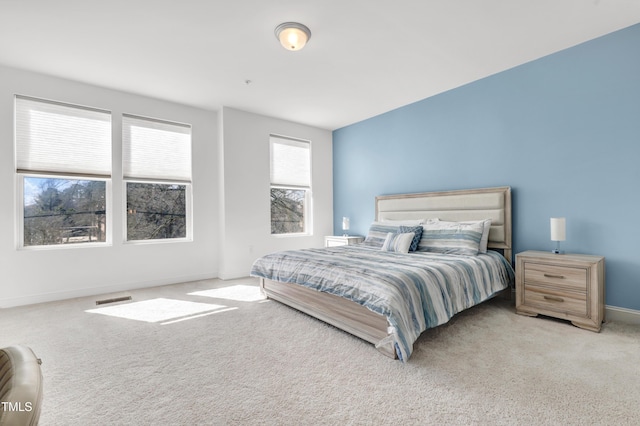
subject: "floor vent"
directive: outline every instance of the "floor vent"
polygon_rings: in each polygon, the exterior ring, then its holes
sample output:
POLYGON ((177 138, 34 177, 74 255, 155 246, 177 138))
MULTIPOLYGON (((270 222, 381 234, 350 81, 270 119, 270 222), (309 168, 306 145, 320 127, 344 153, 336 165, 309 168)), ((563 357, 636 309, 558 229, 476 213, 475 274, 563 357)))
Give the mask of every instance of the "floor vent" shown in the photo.
POLYGON ((120 297, 108 299, 100 300, 96 301, 96 305, 100 305, 105 304, 118 302, 130 300, 132 299, 131 296, 123 296, 125 297, 120 297))

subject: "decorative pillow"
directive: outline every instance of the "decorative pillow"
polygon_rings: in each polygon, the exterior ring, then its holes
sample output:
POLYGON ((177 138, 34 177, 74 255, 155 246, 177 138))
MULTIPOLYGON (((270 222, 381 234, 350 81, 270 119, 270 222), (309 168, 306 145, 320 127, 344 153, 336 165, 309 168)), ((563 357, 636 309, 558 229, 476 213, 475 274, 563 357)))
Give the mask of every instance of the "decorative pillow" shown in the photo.
POLYGON ((364 242, 365 245, 376 248, 381 248, 386 238, 388 233, 400 233, 400 226, 417 225, 415 222, 413 223, 406 221, 383 221, 385 222, 375 221, 370 227, 364 242))
POLYGON ((465 255, 474 256, 478 254, 480 242, 482 237, 483 227, 481 223, 466 225, 458 223, 450 224, 440 222, 436 223, 423 225, 423 233, 418 247, 418 251, 432 252, 436 253, 465 255))
POLYGON ((381 250, 384 251, 402 253, 408 253, 410 246, 415 235, 413 232, 405 233, 391 233, 391 232, 387 234, 381 250))
POLYGON ((422 226, 400 226, 399 232, 402 233, 410 233, 410 232, 414 233, 414 237, 409 248, 409 251, 416 251, 423 232, 422 226))
POLYGON ((486 253, 491 225, 492 219, 487 219, 476 221, 463 221, 459 222, 443 221, 436 219, 436 222, 439 222, 440 224, 453 225, 457 224, 470 225, 477 224, 479 223, 483 225, 483 231, 481 240, 479 246, 478 253, 486 253))

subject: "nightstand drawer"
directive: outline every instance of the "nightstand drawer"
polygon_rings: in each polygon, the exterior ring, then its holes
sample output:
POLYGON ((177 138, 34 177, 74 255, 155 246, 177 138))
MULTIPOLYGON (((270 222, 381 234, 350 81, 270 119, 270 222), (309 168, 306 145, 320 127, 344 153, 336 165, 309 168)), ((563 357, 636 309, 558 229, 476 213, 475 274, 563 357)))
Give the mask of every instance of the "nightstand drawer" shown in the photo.
POLYGON ((587 288, 587 270, 584 268, 578 268, 535 263, 533 262, 524 262, 524 279, 525 283, 529 282, 562 287, 568 289, 585 292, 587 288))
POLYGON ((528 306, 532 306, 556 312, 573 314, 583 316, 587 316, 587 302, 586 293, 575 293, 533 285, 525 284, 524 295, 524 303, 528 306))

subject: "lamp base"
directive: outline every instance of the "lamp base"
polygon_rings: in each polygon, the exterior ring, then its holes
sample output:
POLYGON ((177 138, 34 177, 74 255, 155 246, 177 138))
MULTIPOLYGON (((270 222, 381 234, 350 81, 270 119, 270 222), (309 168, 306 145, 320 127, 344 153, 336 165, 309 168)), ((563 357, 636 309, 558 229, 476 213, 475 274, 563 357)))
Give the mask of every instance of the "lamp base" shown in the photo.
POLYGON ((344 233, 343 236, 343 237, 347 237, 350 235, 348 233, 344 233))
POLYGON ((560 250, 560 241, 556 241, 556 245, 555 249, 552 250, 552 253, 557 254, 564 254, 564 252, 560 250))

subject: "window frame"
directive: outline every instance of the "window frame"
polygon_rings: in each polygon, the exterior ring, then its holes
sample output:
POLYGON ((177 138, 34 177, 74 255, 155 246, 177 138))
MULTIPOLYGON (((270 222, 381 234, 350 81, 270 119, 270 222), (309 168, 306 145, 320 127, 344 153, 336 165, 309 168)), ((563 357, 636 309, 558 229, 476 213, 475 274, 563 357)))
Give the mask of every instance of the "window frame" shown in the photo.
MULTIPOLYGON (((15 215, 15 246, 17 250, 48 250, 71 249, 95 247, 103 247, 112 245, 113 227, 113 211, 112 207, 113 199, 112 189, 113 169, 113 113, 109 110, 66 102, 30 96, 15 94, 13 111, 14 115, 14 124, 13 139, 14 155, 15 215), (71 172, 68 166, 64 166, 65 170, 56 170, 55 164, 51 169, 40 166, 24 169, 19 166, 25 159, 21 152, 20 144, 24 137, 20 130, 22 125, 19 119, 19 101, 58 106, 65 108, 76 109, 80 112, 77 117, 81 117, 83 112, 94 112, 104 114, 108 117, 108 147, 103 154, 108 154, 108 162, 104 162, 103 166, 108 165, 108 174, 106 168, 100 171, 103 173, 93 173, 87 170, 79 171, 75 166, 71 172), (33 245, 25 245, 24 219, 25 209, 25 196, 24 192, 25 178, 35 178, 69 180, 101 181, 105 183, 105 242, 92 242, 33 245)), ((35 109, 46 108, 46 105, 35 109)), ((92 157, 93 160, 101 157, 92 157)))
POLYGON ((129 245, 142 244, 159 244, 193 242, 193 174, 192 170, 193 164, 193 127, 189 124, 146 116, 137 114, 123 113, 121 117, 122 119, 121 132, 122 150, 123 154, 121 159, 122 167, 122 232, 123 244, 129 245), (189 179, 179 178, 174 179, 142 176, 128 176, 126 173, 126 167, 125 162, 127 157, 124 152, 126 148, 125 138, 124 134, 126 127, 124 123, 125 118, 136 120, 149 122, 160 125, 189 129, 189 179), (141 239, 128 240, 128 200, 127 183, 136 183, 166 185, 176 185, 185 186, 185 219, 186 233, 185 237, 175 238, 141 239))
MULTIPOLYGON (((303 213, 304 228, 302 232, 278 233, 274 233, 270 232, 270 235, 277 238, 300 237, 313 235, 312 194, 313 182, 312 163, 313 165, 312 142, 308 140, 276 134, 269 134, 269 170, 270 174, 269 185, 269 198, 271 198, 271 189, 301 190, 305 191, 303 213), (272 182, 273 168, 273 145, 280 140, 291 141, 295 143, 301 143, 306 144, 309 158, 309 168, 308 172, 309 186, 280 184, 272 182)), ((272 205, 270 200, 269 205, 269 228, 271 229, 273 222, 271 210, 272 205)))
POLYGON ((16 188, 16 231, 17 250, 47 250, 70 249, 112 246, 113 242, 112 238, 113 234, 112 230, 113 226, 112 189, 112 179, 108 178, 91 176, 51 174, 16 172, 15 176, 16 188), (60 244, 34 245, 24 245, 24 200, 24 178, 35 178, 98 181, 105 182, 105 223, 106 229, 104 242, 91 242, 60 244))

